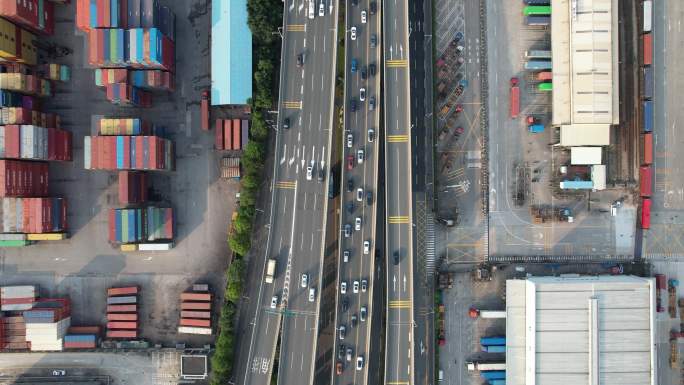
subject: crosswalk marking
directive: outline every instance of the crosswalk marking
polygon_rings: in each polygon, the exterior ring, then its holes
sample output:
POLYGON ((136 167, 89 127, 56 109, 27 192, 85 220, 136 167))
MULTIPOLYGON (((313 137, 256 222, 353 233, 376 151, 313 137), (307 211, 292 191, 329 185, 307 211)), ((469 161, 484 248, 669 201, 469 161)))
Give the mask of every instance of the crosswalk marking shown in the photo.
POLYGON ((294 181, 277 181, 275 184, 276 188, 289 189, 295 189, 296 187, 296 182, 294 181))
POLYGON ((408 135, 388 135, 387 137, 387 141, 391 143, 396 142, 408 142, 408 135))
POLYGON ((388 223, 393 224, 407 224, 409 220, 408 216, 390 216, 388 219, 388 223))
POLYGON ((306 25, 302 24, 291 24, 293 25, 288 25, 286 28, 287 31, 298 32, 302 32, 306 31, 306 25))
POLYGON ((300 101, 286 101, 282 103, 286 109, 302 109, 302 102, 300 101))

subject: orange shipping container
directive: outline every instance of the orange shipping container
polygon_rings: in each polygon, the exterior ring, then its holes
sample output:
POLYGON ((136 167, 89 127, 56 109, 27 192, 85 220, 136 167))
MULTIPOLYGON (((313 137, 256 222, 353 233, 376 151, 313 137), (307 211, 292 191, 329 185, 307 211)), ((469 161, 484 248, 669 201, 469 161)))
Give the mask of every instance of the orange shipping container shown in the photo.
POLYGON ((185 292, 181 294, 181 300, 184 301, 211 301, 211 294, 207 293, 201 293, 185 292))
POLYGON ((202 311, 181 311, 181 318, 187 318, 206 319, 210 319, 211 317, 211 313, 207 311, 208 312, 202 311))
POLYGON ((240 150, 241 144, 240 139, 241 127, 241 123, 239 119, 233 119, 233 150, 240 150))
POLYGON ((209 302, 182 302, 181 305, 181 309, 184 310, 210 310, 211 308, 211 303, 209 302))
POLYGON ((207 327, 211 327, 211 323, 210 320, 192 319, 188 319, 182 318, 180 321, 180 325, 183 326, 207 327))
POLYGON ((136 338, 137 336, 137 331, 135 330, 108 330, 106 334, 107 338, 136 338))
POLYGON ((107 324, 107 328, 110 329, 137 329, 137 322, 108 322, 107 324))
POLYGON ((132 304, 134 305, 108 305, 107 307, 107 311, 108 313, 117 312, 127 312, 125 313, 132 312, 136 312, 137 310, 137 305, 132 304))
POLYGON ((108 297, 109 296, 130 295, 134 295, 138 293, 138 287, 136 286, 132 286, 130 287, 125 287, 109 288, 107 292, 108 297))
POLYGON ((643 49, 644 59, 643 58, 644 65, 651 65, 652 63, 652 35, 649 33, 643 35, 642 41, 643 45, 643 49))
POLYGON ((99 335, 100 333, 100 326, 71 326, 68 330, 68 334, 94 334, 99 335))
POLYGON ((652 133, 647 133, 643 135, 644 140, 643 141, 643 163, 644 165, 648 165, 652 164, 653 158, 653 146, 652 133))
POLYGON ((231 150, 232 148, 232 137, 231 132, 232 128, 232 124, 230 119, 228 119, 224 121, 223 132, 223 136, 224 140, 223 149, 226 150, 231 150))
POLYGON ((135 313, 108 313, 107 316, 107 320, 110 321, 137 321, 137 314, 135 313))

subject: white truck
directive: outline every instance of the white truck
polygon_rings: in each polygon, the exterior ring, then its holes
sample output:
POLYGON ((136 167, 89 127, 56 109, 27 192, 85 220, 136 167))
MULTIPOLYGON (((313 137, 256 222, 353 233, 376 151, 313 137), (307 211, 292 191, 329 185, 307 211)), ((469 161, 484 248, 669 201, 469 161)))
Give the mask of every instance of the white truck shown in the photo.
POLYGON ((466 364, 468 371, 499 371, 506 370, 506 363, 492 363, 470 362, 466 362, 466 364))
POLYGON ((265 279, 264 279, 266 283, 272 283, 275 275, 276 264, 276 260, 274 259, 269 259, 267 262, 266 270, 265 279))

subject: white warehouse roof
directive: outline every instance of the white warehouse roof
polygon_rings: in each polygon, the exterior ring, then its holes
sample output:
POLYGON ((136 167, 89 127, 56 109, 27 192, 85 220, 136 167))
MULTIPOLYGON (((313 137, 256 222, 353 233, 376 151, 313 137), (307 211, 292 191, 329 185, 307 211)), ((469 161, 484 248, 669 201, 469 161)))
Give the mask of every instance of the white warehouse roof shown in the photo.
POLYGON ((656 385, 654 337, 655 293, 655 283, 653 279, 630 276, 584 276, 580 277, 531 277, 524 280, 508 280, 506 286, 506 364, 506 385, 656 385))
POLYGON ((571 147, 571 165, 597 165, 602 163, 602 147, 571 147))
POLYGON ((568 125, 561 126, 560 131, 560 146, 570 147, 575 146, 605 146, 610 145, 610 126, 603 124, 581 124, 572 126, 568 125))
POLYGON ((553 111, 552 123, 557 126, 591 124, 611 125, 619 123, 619 93, 617 27, 617 0, 552 0, 552 18, 551 27, 552 31, 553 93, 552 99, 553 111))

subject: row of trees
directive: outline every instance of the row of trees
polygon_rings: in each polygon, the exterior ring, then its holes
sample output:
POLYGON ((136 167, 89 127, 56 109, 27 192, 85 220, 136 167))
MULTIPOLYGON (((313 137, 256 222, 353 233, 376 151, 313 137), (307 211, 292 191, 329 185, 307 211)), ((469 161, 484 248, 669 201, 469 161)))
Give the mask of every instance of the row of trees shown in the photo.
POLYGON ((211 385, 227 384, 233 367, 234 351, 236 334, 235 325, 237 307, 243 292, 246 263, 243 257, 250 251, 252 230, 256 211, 255 206, 258 192, 263 180, 264 163, 270 130, 265 115, 273 106, 275 84, 274 77, 278 67, 280 44, 276 31, 281 24, 282 18, 282 2, 278 0, 247 0, 248 22, 253 38, 253 97, 251 101, 252 112, 250 134, 250 140, 244 150, 242 160, 243 174, 241 182, 240 203, 228 239, 229 245, 235 256, 227 272, 227 284, 225 294, 225 303, 221 311, 219 323, 219 334, 217 339, 215 352, 211 360, 212 373, 211 385))

